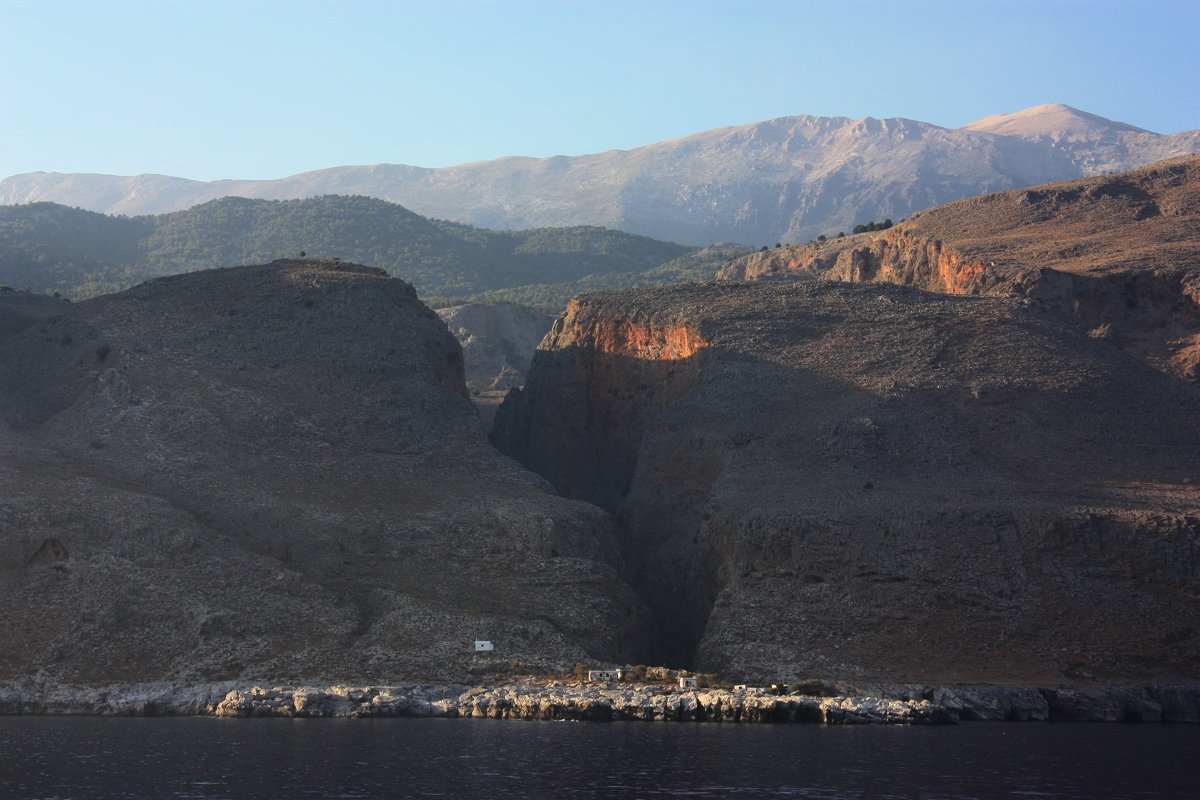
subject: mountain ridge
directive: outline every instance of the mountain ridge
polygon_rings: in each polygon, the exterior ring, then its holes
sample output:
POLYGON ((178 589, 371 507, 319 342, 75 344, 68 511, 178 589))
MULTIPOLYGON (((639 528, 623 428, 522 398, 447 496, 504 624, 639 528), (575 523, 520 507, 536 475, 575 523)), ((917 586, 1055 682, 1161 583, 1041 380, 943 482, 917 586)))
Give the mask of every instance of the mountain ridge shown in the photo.
POLYGON ((641 273, 692 252, 695 248, 591 226, 496 232, 424 217, 401 206, 377 198, 332 196, 280 202, 227 196, 184 211, 155 216, 115 217, 49 203, 0 207, 0 283, 64 293, 76 298, 122 289, 146 278, 193 270, 258 262, 303 251, 381 266, 414 283, 423 296, 466 297, 479 292, 537 283, 570 282, 602 273, 641 273))
POLYGON ((804 241, 821 233, 831 235, 866 219, 902 218, 919 209, 986 192, 1128 169, 1164 158, 1200 150, 1200 130, 1162 136, 1055 103, 1011 114, 994 115, 955 129, 902 118, 789 116, 740 126, 727 126, 624 150, 541 158, 514 156, 437 168, 392 164, 330 167, 272 180, 225 180, 205 182, 159 175, 111 176, 92 173, 25 173, 0 180, 0 203, 11 204, 47 200, 117 214, 163 213, 231 194, 263 199, 289 199, 325 194, 361 194, 397 202, 421 214, 497 229, 593 224, 684 243, 804 241), (1031 119, 1066 119, 1092 131, 1086 137, 1047 137, 1031 119), (1007 133, 976 128, 1011 125, 1019 117, 1018 130, 1007 133))

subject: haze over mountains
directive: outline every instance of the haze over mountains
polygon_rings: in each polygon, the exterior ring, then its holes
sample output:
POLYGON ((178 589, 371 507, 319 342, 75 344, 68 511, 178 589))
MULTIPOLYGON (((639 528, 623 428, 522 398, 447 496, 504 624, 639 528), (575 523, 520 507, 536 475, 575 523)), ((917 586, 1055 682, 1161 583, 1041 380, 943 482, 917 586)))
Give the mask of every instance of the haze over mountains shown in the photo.
POLYGON ((395 164, 333 167, 274 180, 195 181, 162 175, 117 176, 90 174, 29 173, 0 180, 0 204, 51 201, 112 214, 148 214, 179 210, 227 195, 281 200, 331 194, 367 195, 399 203, 420 214, 497 229, 581 225, 599 225, 674 241, 702 244, 723 240, 751 243, 796 242, 849 229, 863 220, 906 217, 914 211, 981 193, 1129 169, 1161 159, 1200 151, 1200 130, 1161 135, 1058 104, 1046 104, 1011 114, 997 114, 953 130, 902 118, 889 119, 798 116, 718 129, 622 151, 544 158, 512 157, 435 169, 395 164))

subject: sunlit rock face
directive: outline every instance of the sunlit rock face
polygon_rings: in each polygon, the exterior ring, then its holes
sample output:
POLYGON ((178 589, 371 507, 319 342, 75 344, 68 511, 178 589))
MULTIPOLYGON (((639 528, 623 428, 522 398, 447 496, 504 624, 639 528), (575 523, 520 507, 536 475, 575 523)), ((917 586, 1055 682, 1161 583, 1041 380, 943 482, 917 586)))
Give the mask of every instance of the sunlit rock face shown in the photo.
POLYGON ((1090 334, 1167 373, 1194 380, 1200 373, 1200 154, 1168 160, 1125 173, 1064 182, 976 197, 923 211, 889 229, 755 253, 728 264, 717 277, 754 280, 827 278, 841 281, 897 283, 949 294, 1029 297, 1090 334))
POLYGON ((941 295, 888 284, 850 284, 817 281, 744 283, 721 281, 578 297, 543 343, 524 389, 510 395, 499 415, 492 440, 569 494, 614 510, 624 557, 659 624, 662 659, 754 680, 811 676, 859 680, 1042 682, 1046 681, 1195 679, 1200 636, 1194 628, 1200 584, 1200 436, 1198 387, 1157 371, 1029 299, 941 295))
POLYGON ((462 351, 439 318, 417 300, 411 287, 372 268, 329 261, 298 260, 174 276, 72 306, 0 343, 0 642, 0 679, 35 674, 61 681, 392 678, 468 679, 475 675, 629 656, 641 645, 642 611, 631 590, 617 574, 618 552, 608 516, 594 506, 558 498, 537 478, 495 452, 483 439, 463 382, 462 351), (491 639, 496 650, 475 654, 472 642, 491 639))

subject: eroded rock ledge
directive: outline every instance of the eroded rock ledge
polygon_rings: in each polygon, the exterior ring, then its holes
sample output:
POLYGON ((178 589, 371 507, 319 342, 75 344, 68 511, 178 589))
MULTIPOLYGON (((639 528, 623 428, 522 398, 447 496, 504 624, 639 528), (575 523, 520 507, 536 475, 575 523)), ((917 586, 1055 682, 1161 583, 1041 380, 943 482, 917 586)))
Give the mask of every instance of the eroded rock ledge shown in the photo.
POLYGON ((285 686, 151 683, 104 686, 59 685, 39 686, 26 682, 0 685, 0 715, 203 716, 231 717, 348 718, 375 717, 445 717, 526 720, 736 722, 848 724, 943 724, 964 721, 1021 721, 1200 722, 1200 686, 1135 686, 1080 689, 974 685, 934 686, 880 684, 838 697, 776 696, 762 689, 731 690, 723 689, 674 690, 650 685, 600 685, 569 682, 522 680, 486 688, 447 684, 285 686))

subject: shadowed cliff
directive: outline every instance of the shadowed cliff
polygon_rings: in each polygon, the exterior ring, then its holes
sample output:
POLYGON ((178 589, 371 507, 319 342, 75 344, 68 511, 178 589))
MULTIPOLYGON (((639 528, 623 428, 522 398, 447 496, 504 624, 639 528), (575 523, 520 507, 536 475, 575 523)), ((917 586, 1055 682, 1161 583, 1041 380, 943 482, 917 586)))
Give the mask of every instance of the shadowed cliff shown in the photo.
POLYGON ((511 394, 498 417, 492 440, 570 494, 616 510, 622 547, 639 589, 657 616, 667 660, 754 680, 811 675, 847 679, 999 681, 1195 679, 1200 634, 1195 625, 1200 584, 1200 427, 1200 392, 1060 320, 1055 313, 1025 299, 944 296, 891 285, 856 285, 815 281, 755 284, 716 282, 578 297, 541 346, 525 389, 511 394), (686 331, 687 348, 670 349, 668 331, 686 331))
POLYGON ((0 641, 0 678, 35 674, 68 681, 195 680, 247 677, 279 679, 356 677, 461 679, 505 670, 514 662, 534 668, 621 657, 638 647, 641 607, 617 574, 618 552, 607 516, 593 506, 557 498, 536 478, 495 453, 483 439, 465 391, 461 350, 437 316, 418 302, 411 287, 374 269, 329 261, 301 260, 173 276, 69 307, 0 344, 0 488, 0 641), (474 639, 492 639, 497 650, 480 656, 471 651, 474 639))

